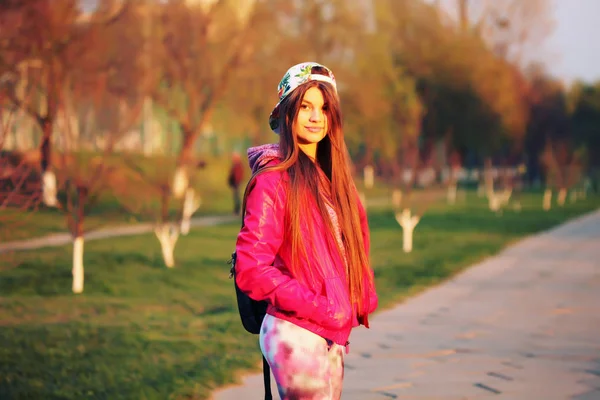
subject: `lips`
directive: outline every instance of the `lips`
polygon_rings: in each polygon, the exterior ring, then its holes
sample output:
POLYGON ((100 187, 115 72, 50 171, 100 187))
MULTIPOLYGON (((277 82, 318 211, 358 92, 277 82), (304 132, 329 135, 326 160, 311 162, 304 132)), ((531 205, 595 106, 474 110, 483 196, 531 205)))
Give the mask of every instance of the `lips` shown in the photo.
POLYGON ((317 133, 321 131, 322 131, 323 128, 321 127, 305 127, 306 130, 313 133, 317 133))

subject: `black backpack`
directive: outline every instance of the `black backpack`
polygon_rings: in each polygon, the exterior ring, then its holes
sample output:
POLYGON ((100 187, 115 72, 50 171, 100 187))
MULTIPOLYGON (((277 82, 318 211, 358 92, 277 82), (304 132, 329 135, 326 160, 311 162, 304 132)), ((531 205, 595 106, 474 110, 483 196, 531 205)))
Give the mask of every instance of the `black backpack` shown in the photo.
MULTIPOLYGON (((235 289, 238 308, 242 324, 247 331, 252 334, 259 334, 262 323, 265 316, 268 305, 266 301, 257 301, 252 299, 238 287, 235 277, 236 252, 233 252, 229 262, 231 266, 229 278, 233 278, 235 289)), ((263 378, 265 390, 265 400, 272 400, 270 380, 270 366, 263 355, 263 378)), ((246 204, 246 198, 256 173, 251 178, 245 191, 241 217, 242 221, 241 225, 242 229, 244 225, 245 208, 246 204)))

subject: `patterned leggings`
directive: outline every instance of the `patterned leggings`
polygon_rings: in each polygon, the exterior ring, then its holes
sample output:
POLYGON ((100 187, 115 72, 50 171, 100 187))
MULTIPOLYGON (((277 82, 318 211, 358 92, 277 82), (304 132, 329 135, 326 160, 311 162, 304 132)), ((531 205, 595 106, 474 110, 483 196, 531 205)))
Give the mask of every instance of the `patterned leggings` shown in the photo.
POLYGON ((270 366, 277 385, 279 394, 282 400, 337 400, 341 398, 344 369, 344 347, 326 340, 315 334, 290 322, 266 314, 261 329, 259 340, 262 352, 270 366))

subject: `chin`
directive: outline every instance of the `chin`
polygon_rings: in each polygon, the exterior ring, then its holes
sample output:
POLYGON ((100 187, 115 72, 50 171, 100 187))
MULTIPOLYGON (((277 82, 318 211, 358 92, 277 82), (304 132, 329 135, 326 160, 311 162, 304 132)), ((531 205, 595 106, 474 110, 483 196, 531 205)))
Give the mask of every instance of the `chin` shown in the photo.
POLYGON ((318 133, 306 133, 300 138, 300 142, 308 144, 309 143, 318 143, 325 138, 326 134, 322 132, 318 133))

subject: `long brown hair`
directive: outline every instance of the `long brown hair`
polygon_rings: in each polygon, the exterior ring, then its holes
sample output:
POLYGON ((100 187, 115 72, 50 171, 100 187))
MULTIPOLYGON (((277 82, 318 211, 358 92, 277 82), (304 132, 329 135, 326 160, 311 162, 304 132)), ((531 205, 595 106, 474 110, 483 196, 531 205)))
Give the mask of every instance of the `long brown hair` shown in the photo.
MULTIPOLYGON (((307 255, 309 250, 302 239, 299 210, 303 209, 307 195, 311 195, 318 206, 319 212, 328 229, 331 238, 335 238, 335 230, 323 199, 319 194, 319 172, 317 168, 321 168, 330 182, 331 203, 337 214, 347 261, 348 282, 351 302, 357 305, 358 316, 367 315, 369 305, 365 303, 368 287, 365 283, 372 284, 368 255, 365 248, 362 233, 356 191, 350 168, 350 160, 344 140, 341 108, 338 95, 330 84, 320 81, 310 81, 295 89, 280 105, 280 151, 283 161, 279 164, 264 170, 286 170, 290 178, 286 209, 287 234, 292 244, 292 264, 290 268, 293 274, 299 264, 300 254, 307 255), (312 87, 319 88, 324 98, 326 107, 324 111, 327 118, 328 134, 318 143, 315 163, 300 150, 297 138, 292 128, 305 94, 312 87)), ((327 74, 318 67, 313 67, 312 73, 327 74)), ((343 260, 340 248, 336 244, 332 250, 338 252, 343 260)), ((307 227, 312 228, 310 222, 307 227)))

